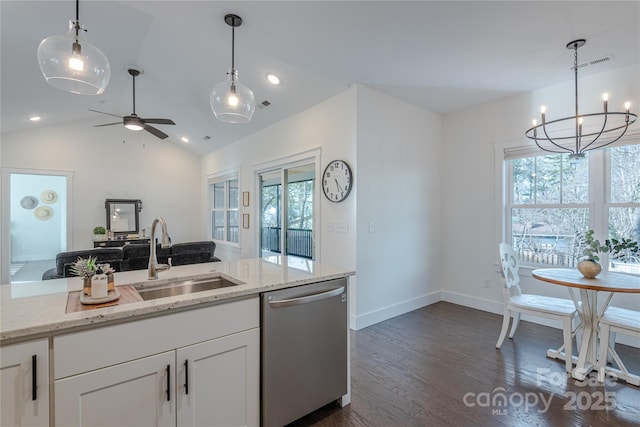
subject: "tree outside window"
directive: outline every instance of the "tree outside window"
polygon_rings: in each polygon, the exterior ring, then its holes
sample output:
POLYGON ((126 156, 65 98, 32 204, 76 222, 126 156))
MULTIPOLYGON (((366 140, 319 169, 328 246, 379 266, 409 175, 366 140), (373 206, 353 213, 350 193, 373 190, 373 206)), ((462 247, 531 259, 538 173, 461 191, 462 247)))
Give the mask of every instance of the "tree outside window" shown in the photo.
MULTIPOLYGON (((511 239, 511 243, 523 263, 573 267, 581 255, 575 235, 593 228, 597 236, 605 238, 630 238, 636 240, 640 237, 640 144, 608 148, 604 154, 590 159, 591 153, 582 159, 570 159, 567 154, 552 154, 507 160, 507 177, 508 189, 506 207, 507 234, 511 239), (603 176, 597 172, 601 167, 588 167, 602 161, 602 167, 605 171, 605 185, 602 185, 603 176), (595 220, 604 217, 603 221, 595 220)), ((611 263, 610 270, 640 272, 640 260, 631 259, 627 264, 611 263)))

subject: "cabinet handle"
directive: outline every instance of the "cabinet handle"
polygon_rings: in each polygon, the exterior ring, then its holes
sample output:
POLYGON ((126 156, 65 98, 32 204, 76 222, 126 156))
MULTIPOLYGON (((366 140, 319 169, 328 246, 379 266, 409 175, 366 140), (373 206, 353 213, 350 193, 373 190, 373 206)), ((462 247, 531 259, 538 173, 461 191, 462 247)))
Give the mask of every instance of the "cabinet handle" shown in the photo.
POLYGON ((37 399, 37 355, 35 354, 33 355, 32 356, 32 401, 38 400, 37 399))
POLYGON ((170 401, 171 394, 170 391, 171 382, 170 381, 170 365, 167 365, 166 367, 167 383, 167 387, 166 391, 167 397, 167 401, 170 401))
POLYGON ((185 385, 184 383, 185 389, 185 394, 188 395, 189 393, 189 377, 188 368, 189 364, 188 363, 188 359, 184 361, 185 373, 185 385))

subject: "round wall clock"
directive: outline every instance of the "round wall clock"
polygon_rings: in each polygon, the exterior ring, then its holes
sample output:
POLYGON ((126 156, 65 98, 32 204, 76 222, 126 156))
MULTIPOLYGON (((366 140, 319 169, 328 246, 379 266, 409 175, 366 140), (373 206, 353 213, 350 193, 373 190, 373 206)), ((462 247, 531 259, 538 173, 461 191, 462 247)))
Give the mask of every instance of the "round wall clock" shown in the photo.
POLYGON ((322 186, 325 196, 331 201, 336 202, 340 202, 347 198, 351 190, 353 182, 353 174, 349 164, 342 160, 334 160, 328 164, 324 171, 322 179, 322 186))

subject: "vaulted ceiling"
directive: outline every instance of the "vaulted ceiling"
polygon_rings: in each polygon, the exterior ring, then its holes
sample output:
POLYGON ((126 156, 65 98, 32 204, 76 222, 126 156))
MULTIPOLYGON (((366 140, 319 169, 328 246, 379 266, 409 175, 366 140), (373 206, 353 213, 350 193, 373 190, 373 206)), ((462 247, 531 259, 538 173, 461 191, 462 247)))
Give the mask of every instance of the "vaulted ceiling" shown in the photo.
MULTIPOLYGON (((112 77, 106 92, 97 96, 74 95, 49 86, 42 77, 35 57, 39 42, 48 36, 67 33, 68 21, 75 18, 75 1, 1 1, 1 124, 3 133, 78 120, 89 120, 94 125, 111 122, 115 118, 87 111, 93 109, 120 115, 131 114, 131 78, 125 69, 134 64, 145 71, 136 81, 136 112, 143 117, 170 117, 176 122, 176 126, 157 126, 171 136, 157 143, 174 143, 199 155, 209 152, 258 131, 346 90, 351 84, 360 83, 438 113, 446 113, 572 80, 573 53, 564 46, 576 38, 587 38, 587 45, 580 49, 580 63, 613 55, 613 60, 580 70, 582 76, 640 63, 640 2, 632 1, 407 1, 106 1, 84 0, 80 2, 80 23, 88 30, 86 38, 104 52, 111 63, 112 77), (257 102, 270 101, 270 107, 258 108, 249 124, 225 124, 214 118, 209 105, 209 94, 216 84, 225 80, 231 54, 231 30, 222 19, 226 13, 238 13, 245 21, 236 31, 236 65, 241 81, 254 91, 257 102), (266 83, 265 74, 274 71, 283 82, 277 88, 266 83), (43 119, 35 124, 28 121, 29 115, 39 115, 43 119), (190 143, 182 143, 179 137, 188 136, 190 143)), ((105 128, 95 128, 97 135, 105 128)))

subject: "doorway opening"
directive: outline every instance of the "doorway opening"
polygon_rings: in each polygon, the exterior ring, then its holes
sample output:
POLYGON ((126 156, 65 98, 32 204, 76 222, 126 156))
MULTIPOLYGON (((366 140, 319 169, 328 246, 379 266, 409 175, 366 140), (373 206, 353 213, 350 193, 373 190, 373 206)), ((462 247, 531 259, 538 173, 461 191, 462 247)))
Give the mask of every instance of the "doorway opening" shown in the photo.
POLYGON ((72 174, 29 170, 24 172, 3 171, 3 203, 2 246, 2 283, 14 283, 40 281, 45 271, 55 267, 56 254, 66 251, 70 237, 68 214, 70 207, 69 194, 72 174))

